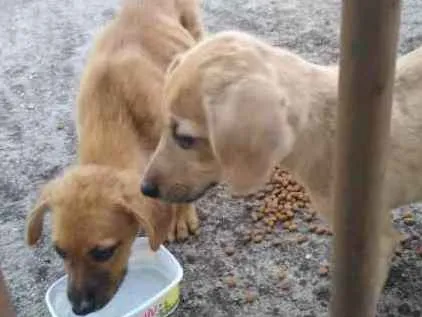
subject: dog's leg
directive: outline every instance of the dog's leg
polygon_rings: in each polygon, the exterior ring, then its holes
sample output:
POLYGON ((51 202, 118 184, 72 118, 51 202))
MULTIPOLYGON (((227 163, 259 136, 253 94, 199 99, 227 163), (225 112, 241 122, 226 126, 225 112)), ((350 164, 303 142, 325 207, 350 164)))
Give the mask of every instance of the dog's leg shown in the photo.
POLYGON ((189 233, 196 234, 198 230, 199 225, 199 221, 195 207, 191 204, 174 204, 172 209, 173 209, 172 217, 173 217, 171 226, 170 231, 168 234, 168 241, 175 241, 173 240, 181 241, 186 239, 189 235, 189 233))
POLYGON ((377 254, 370 254, 377 258, 377 271, 375 276, 367 276, 366 279, 375 285, 376 295, 376 301, 378 302, 380 297, 382 293, 389 274, 393 257, 397 246, 400 240, 401 236, 397 230, 393 228, 391 218, 387 211, 384 217, 379 221, 383 221, 381 232, 381 236, 379 250, 377 254))
MULTIPOLYGON (((379 253, 376 255, 378 260, 378 269, 376 277, 369 276, 368 279, 372 279, 376 286, 378 299, 382 292, 389 274, 391 265, 395 250, 401 238, 400 233, 393 227, 392 222, 391 215, 388 210, 385 210, 381 220, 382 222, 380 245, 379 253)), ((313 194, 311 197, 313 203, 322 218, 326 221, 330 228, 333 228, 333 215, 329 206, 328 200, 325 199, 321 196, 313 194)))
POLYGON ((171 215, 172 219, 171 218, 171 223, 169 231, 167 235, 167 240, 168 242, 172 242, 175 240, 176 236, 176 231, 178 215, 178 211, 176 207, 176 205, 172 205, 171 211, 171 215))
POLYGON ((402 235, 394 228, 391 221, 391 217, 385 217, 385 223, 382 230, 381 235, 379 261, 377 275, 374 281, 376 283, 376 287, 378 296, 380 296, 382 292, 386 282, 389 275, 390 270, 395 250, 399 243, 402 235))
POLYGON ((203 38, 203 30, 202 21, 200 15, 199 0, 179 0, 179 4, 181 9, 180 17, 180 21, 184 28, 189 31, 189 32, 197 42, 203 38))

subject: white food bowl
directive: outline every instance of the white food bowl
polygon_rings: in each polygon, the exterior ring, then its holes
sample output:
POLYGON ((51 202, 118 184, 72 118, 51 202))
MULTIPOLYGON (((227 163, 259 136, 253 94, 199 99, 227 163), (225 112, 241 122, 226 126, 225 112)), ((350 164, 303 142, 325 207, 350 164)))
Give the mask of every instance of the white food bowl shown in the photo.
MULTIPOLYGON (((165 317, 170 315, 177 307, 179 303, 180 293, 179 284, 183 276, 183 271, 181 266, 171 253, 163 246, 155 253, 150 250, 147 238, 137 238, 132 247, 132 253, 129 260, 128 272, 119 289, 109 303, 102 309, 85 316, 90 317, 165 317)), ((71 305, 66 295, 67 277, 66 275, 52 284, 47 291, 45 299, 49 310, 52 317, 78 317, 72 312, 71 305)))

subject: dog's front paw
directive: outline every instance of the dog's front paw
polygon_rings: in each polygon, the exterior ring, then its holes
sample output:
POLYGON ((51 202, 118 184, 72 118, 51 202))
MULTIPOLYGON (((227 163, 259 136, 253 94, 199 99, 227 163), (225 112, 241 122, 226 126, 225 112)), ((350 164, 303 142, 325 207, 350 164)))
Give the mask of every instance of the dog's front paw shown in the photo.
POLYGON ((194 235, 198 234, 199 228, 199 221, 196 210, 194 206, 190 204, 184 204, 182 205, 175 205, 173 210, 175 210, 171 227, 168 236, 167 241, 171 242, 175 240, 180 241, 186 240, 190 233, 194 235))

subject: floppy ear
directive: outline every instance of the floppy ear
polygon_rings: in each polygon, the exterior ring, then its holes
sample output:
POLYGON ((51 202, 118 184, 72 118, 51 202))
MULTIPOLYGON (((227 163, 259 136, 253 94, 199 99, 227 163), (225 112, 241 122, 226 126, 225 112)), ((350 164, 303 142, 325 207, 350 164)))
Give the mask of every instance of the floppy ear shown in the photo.
POLYGON ((172 217, 172 211, 170 205, 141 196, 138 192, 138 198, 133 198, 121 200, 117 202, 117 207, 125 212, 129 215, 145 230, 147 235, 148 235, 150 246, 153 251, 157 251, 160 246, 165 240, 169 231, 172 217))
POLYGON ((274 84, 263 78, 256 77, 244 79, 218 90, 214 100, 212 96, 205 101, 210 140, 214 153, 222 168, 222 178, 230 187, 235 194, 247 194, 257 189, 267 181, 273 168, 281 158, 281 152, 292 146, 291 134, 283 135, 285 130, 282 126, 285 109, 283 96, 278 88, 274 84))
POLYGON ((35 206, 32 210, 28 215, 26 221, 26 243, 32 247, 39 239, 42 233, 43 227, 43 223, 45 212, 49 207, 50 199, 50 188, 49 183, 43 190, 35 206))

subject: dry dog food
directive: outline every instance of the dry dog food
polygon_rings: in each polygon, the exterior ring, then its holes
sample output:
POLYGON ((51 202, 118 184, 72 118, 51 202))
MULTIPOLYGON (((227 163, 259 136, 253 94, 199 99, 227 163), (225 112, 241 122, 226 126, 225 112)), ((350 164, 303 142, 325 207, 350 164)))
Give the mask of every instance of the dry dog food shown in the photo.
MULTIPOLYGON (((256 243, 262 242, 266 234, 271 234, 275 229, 279 229, 291 232, 299 231, 300 227, 307 226, 307 231, 322 235, 332 235, 332 231, 324 226, 314 224, 316 211, 312 209, 311 200, 304 187, 299 183, 287 172, 276 166, 269 182, 262 190, 251 197, 259 201, 259 206, 251 212, 251 217, 257 230, 252 232, 250 239, 256 243), (298 221, 299 217, 304 224, 299 226, 298 221)), ((297 243, 303 243, 307 241, 303 236, 297 239, 297 243)))

